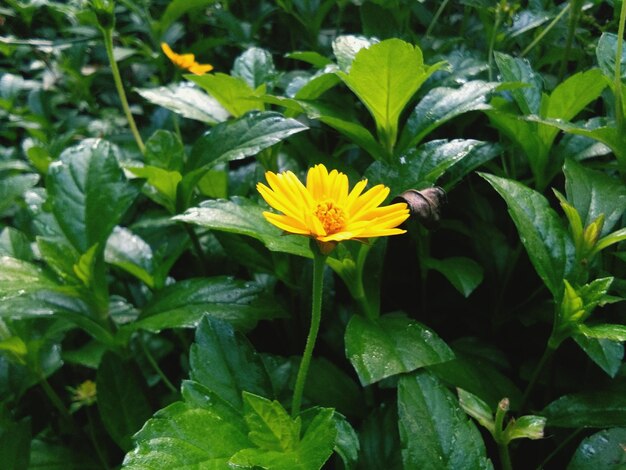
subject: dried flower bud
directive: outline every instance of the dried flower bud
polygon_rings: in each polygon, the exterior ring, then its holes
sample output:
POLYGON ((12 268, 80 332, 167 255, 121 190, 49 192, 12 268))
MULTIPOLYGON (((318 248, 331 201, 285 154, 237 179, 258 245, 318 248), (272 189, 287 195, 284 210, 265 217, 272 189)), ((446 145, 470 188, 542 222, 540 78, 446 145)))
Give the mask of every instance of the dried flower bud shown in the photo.
POLYGON ((417 220, 429 230, 436 229, 439 225, 441 214, 441 206, 447 202, 445 191, 440 187, 437 186, 420 190, 410 189, 397 196, 392 202, 404 202, 408 204, 411 216, 417 220))

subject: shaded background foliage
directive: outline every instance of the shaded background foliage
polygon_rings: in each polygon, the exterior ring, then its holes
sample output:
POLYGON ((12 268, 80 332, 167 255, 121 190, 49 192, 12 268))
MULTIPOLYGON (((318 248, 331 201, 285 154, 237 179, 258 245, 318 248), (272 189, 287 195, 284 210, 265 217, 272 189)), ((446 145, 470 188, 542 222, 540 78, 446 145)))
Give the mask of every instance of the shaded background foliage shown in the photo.
MULTIPOLYGON (((514 417, 532 413, 547 418, 544 440, 516 440, 510 447, 514 464, 523 468, 619 468, 626 421, 623 385, 624 294, 623 210, 626 205, 623 108, 614 74, 621 3, 609 1, 449 2, 379 1, 116 1, 114 52, 146 150, 142 155, 128 129, 99 27, 88 2, 7 1, 0 9, 3 26, 0 41, 0 256, 0 460, 11 468, 114 468, 122 464, 143 469, 162 450, 149 444, 165 432, 158 422, 205 412, 202 396, 239 406, 231 421, 242 441, 221 437, 241 464, 268 442, 248 438, 255 422, 253 410, 268 406, 295 437, 290 452, 301 452, 298 432, 273 399, 287 407, 308 325, 309 245, 265 226, 255 186, 265 171, 290 169, 301 175, 317 162, 346 172, 353 183, 363 176, 391 187, 393 197, 410 188, 443 187, 448 194, 438 229, 429 233, 416 219, 405 224, 409 234, 365 247, 351 241, 337 249, 326 273, 322 332, 305 397, 307 405, 334 408, 346 417, 330 424, 327 409, 303 417, 302 438, 313 422, 321 432, 310 468, 319 468, 336 446, 327 468, 487 468, 499 465, 498 447, 486 429, 466 419, 454 391, 463 388, 486 403, 462 407, 474 418, 493 414, 500 399, 508 396, 514 417), (386 72, 402 81, 384 94, 401 102, 397 127, 376 114, 372 88, 386 72), (175 68, 159 50, 162 41, 215 67, 213 74, 195 78, 175 68), (218 388, 210 366, 221 352, 242 368, 232 388, 218 388), (97 405, 90 404, 78 391, 86 379, 97 383, 97 405), (348 70, 361 47, 374 68, 348 70), (552 355, 533 378, 549 338, 552 355), (358 297, 357 271, 365 272, 365 297, 358 297), (457 435, 464 461, 449 446, 457 435), (363 310, 375 311, 375 322, 364 321, 363 310), (420 339, 424 330, 433 333, 433 343, 420 339), (611 287, 592 283, 612 276, 611 287)), ((209 421, 185 422, 189 433, 209 421)), ((211 441, 202 432, 185 438, 211 441)))

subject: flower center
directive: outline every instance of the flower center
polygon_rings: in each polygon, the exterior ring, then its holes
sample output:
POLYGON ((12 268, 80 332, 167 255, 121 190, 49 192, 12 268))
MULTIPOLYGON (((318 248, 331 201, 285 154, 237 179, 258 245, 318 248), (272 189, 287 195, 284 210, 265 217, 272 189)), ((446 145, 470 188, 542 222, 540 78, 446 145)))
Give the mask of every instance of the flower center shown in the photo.
POLYGON ((318 204, 314 214, 321 222, 327 235, 333 234, 339 231, 344 227, 346 216, 343 210, 331 201, 326 201, 318 204))

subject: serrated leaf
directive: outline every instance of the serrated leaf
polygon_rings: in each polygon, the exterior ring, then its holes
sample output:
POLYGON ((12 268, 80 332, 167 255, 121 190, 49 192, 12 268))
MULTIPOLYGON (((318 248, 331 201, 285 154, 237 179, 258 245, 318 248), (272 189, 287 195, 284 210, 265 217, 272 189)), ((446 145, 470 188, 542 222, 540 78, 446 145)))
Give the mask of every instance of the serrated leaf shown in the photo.
POLYGON ((91 246, 98 244, 103 250, 107 238, 138 194, 138 188, 127 181, 115 158, 113 146, 104 140, 97 140, 90 142, 84 142, 65 150, 61 155, 59 160, 50 166, 47 181, 47 186, 53 213, 66 236, 80 253, 85 253, 91 246))
POLYGON ((188 84, 183 83, 155 88, 151 88, 135 89, 142 97, 152 103, 167 109, 186 118, 192 119, 212 125, 222 122, 227 120, 230 114, 218 101, 210 95, 188 84))
POLYGON ((352 317, 346 329, 345 338, 346 355, 355 369, 362 384, 367 385, 397 374, 409 372, 422 367, 447 361, 452 360, 454 355, 451 349, 431 330, 401 314, 388 314, 372 320, 356 315, 352 317))
POLYGON ((154 166, 147 165, 141 166, 140 167, 133 163, 124 165, 124 168, 134 175, 140 178, 145 178, 148 184, 154 188, 158 194, 156 196, 148 191, 148 196, 162 205, 172 213, 175 213, 176 209, 175 205, 178 185, 182 180, 182 175, 177 171, 170 171, 154 166))
POLYGON ((462 468, 483 469, 493 469, 492 464, 486 456, 485 448, 480 433, 461 409, 456 398, 433 376, 426 372, 420 371, 411 375, 401 377, 398 384, 398 402, 399 424, 404 468, 443 469, 453 470, 462 468))
POLYGON ((612 469, 617 470, 626 467, 626 453, 624 450, 624 444, 626 441, 626 427, 619 427, 603 430, 584 439, 577 448, 566 470, 612 469))
POLYGON ((205 316, 201 322, 196 332, 196 339, 190 351, 191 378, 204 386, 238 410, 243 409, 242 392, 246 391, 261 396, 272 396, 272 389, 270 379, 260 358, 251 345, 243 335, 234 331, 228 323, 205 316))
POLYGON ((247 437, 247 429, 242 416, 210 392, 205 392, 204 406, 199 406, 198 399, 195 403, 177 402, 157 412, 134 437, 137 446, 124 458, 123 469, 141 470, 163 468, 210 468, 219 469, 228 468, 227 462, 233 454, 243 448, 249 447, 251 443, 247 437))
POLYGON ((249 236, 258 239, 271 251, 283 252, 305 257, 313 257, 306 238, 299 236, 283 236, 281 231, 267 222, 262 214, 264 209, 251 201, 243 198, 235 197, 231 201, 219 200, 212 200, 203 202, 200 207, 188 209, 184 214, 174 217, 174 220, 190 223, 212 229, 249 236))
POLYGON ((503 198, 507 204, 509 212, 517 228, 520 238, 537 273, 556 300, 562 296, 562 281, 571 273, 574 256, 574 247, 569 235, 563 226, 557 214, 549 205, 547 200, 539 193, 516 181, 485 174, 479 174, 487 180, 503 198))
POLYGON ((263 103, 259 98, 259 94, 255 92, 243 78, 236 77, 221 73, 197 75, 186 75, 186 78, 190 80, 205 90, 212 97, 231 115, 236 118, 242 117, 246 113, 250 111, 260 111, 264 109, 263 103))
POLYGON ((363 36, 347 35, 342 35, 333 40, 332 47, 334 55, 341 70, 348 71, 357 53, 362 49, 367 48, 379 42, 376 38, 371 39, 363 36))
POLYGON ((265 398, 243 391, 243 399, 245 412, 244 416, 249 429, 249 438, 256 446, 264 450, 283 452, 289 452, 295 450, 300 440, 301 423, 300 419, 293 420, 287 412, 277 400, 271 401, 265 398))
POLYGON ((110 435, 125 452, 131 448, 131 437, 140 429, 151 414, 151 410, 139 380, 141 373, 134 367, 132 362, 125 362, 113 353, 108 352, 104 356, 98 369, 97 380, 97 398, 98 410, 105 427, 110 435))
POLYGON ((626 419, 626 395, 622 389, 616 386, 614 390, 584 392, 563 396, 549 404, 540 414, 547 417, 547 426, 572 428, 589 427, 602 428, 623 425, 626 419))
POLYGON ((492 83, 476 80, 464 83, 460 88, 456 89, 445 87, 440 87, 432 89, 425 95, 411 113, 404 128, 398 145, 399 149, 406 150, 416 145, 435 129, 455 117, 470 111, 488 109, 490 105, 486 104, 486 96, 497 87, 500 83, 492 83))
POLYGON ((584 167, 583 165, 568 158, 563 168, 566 179, 566 192, 567 198, 579 213, 585 227, 604 213, 604 224, 601 232, 601 236, 607 235, 620 220, 626 208, 626 186, 623 182, 604 173, 584 167))
POLYGON ((322 409, 318 411, 314 409, 316 413, 308 425, 304 426, 304 435, 295 448, 287 451, 266 450, 259 448, 252 448, 244 449, 237 453, 228 462, 235 467, 252 467, 257 466, 270 470, 320 470, 332 453, 337 432, 336 426, 333 418, 334 413, 332 409, 322 409))
POLYGON ((428 67, 424 65, 422 53, 419 48, 399 39, 389 39, 361 50, 357 53, 348 73, 338 72, 339 76, 364 104, 376 122, 379 138, 386 143, 388 150, 392 148, 396 141, 398 130, 398 119, 405 106, 423 83, 441 64, 428 67))
POLYGON ((483 268, 472 259, 465 257, 452 257, 438 260, 432 258, 426 259, 426 264, 429 268, 440 272, 466 299, 479 286, 483 279, 483 268))

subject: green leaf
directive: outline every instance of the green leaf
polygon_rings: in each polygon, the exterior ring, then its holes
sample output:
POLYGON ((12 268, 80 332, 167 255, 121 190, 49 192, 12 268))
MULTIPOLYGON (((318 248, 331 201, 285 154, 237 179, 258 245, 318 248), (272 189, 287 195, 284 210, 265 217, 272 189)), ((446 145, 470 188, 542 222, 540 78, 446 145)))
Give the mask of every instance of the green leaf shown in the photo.
POLYGON ((21 260, 27 261, 31 261, 33 257, 33 252, 29 240, 25 234, 12 227, 5 227, 0 232, 0 256, 7 256, 21 260))
POLYGON ((201 322, 196 332, 196 339, 190 351, 191 378, 203 385, 222 399, 237 409, 243 409, 242 392, 246 391, 261 396, 272 396, 272 387, 269 377, 261 359, 244 336, 235 332, 228 323, 205 316, 201 322))
POLYGON ((0 256, 0 297, 6 302, 12 295, 21 296, 30 293, 38 292, 42 290, 59 288, 57 284, 39 268, 33 264, 10 257, 6 256, 0 256))
POLYGON ((433 376, 426 372, 421 371, 410 375, 401 377, 398 384, 398 402, 399 424, 404 468, 427 469, 459 469, 463 468, 480 469, 492 469, 493 467, 486 455, 485 447, 479 432, 460 407, 456 398, 433 376))
POLYGON ((260 319, 270 319, 284 316, 284 312, 267 293, 265 285, 253 282, 247 282, 224 276, 211 277, 213 278, 191 279, 180 281, 159 291, 143 309, 140 319, 128 326, 129 330, 143 329, 154 332, 170 328, 196 328, 204 315, 227 321, 240 328, 251 329, 260 319))
POLYGON ((408 189, 417 189, 432 186, 451 167, 465 158, 470 158, 473 153, 478 151, 487 143, 468 139, 457 139, 449 141, 441 139, 427 142, 415 149, 411 149, 400 157, 398 161, 388 162, 380 161, 374 162, 367 170, 365 175, 369 180, 384 184, 391 188, 391 194, 399 194, 408 189))
POLYGON ((267 50, 255 47, 251 47, 245 51, 235 59, 232 72, 233 76, 241 78, 249 85, 251 89, 256 89, 262 85, 272 81, 276 74, 272 57, 267 50))
POLYGON ((267 399, 244 391, 243 396, 245 419, 249 429, 249 439, 258 447, 265 450, 281 452, 287 452, 292 451, 296 448, 300 438, 301 424, 301 419, 292 420, 290 416, 278 401, 271 401, 267 399))
POLYGON ((152 191, 146 191, 148 196, 156 202, 163 206, 171 213, 176 213, 176 207, 175 207, 178 185, 182 179, 182 175, 177 171, 170 171, 154 166, 146 165, 142 166, 138 166, 134 163, 124 164, 124 168, 137 177, 146 179, 148 184, 153 188, 152 191))
POLYGON ((162 33, 165 33, 172 23, 173 23, 184 14, 189 13, 194 10, 205 8, 216 2, 218 0, 173 0, 168 3, 167 7, 159 20, 157 24, 159 27, 162 33))
POLYGON ((619 427, 603 430, 584 439, 577 448, 566 470, 612 469, 617 470, 626 468, 626 453, 624 450, 624 442, 626 442, 626 427, 619 427))
POLYGON ((454 360, 439 364, 428 366, 428 369, 444 382, 453 386, 466 390, 486 402, 491 410, 495 410, 498 403, 503 397, 508 397, 513 408, 520 405, 522 396, 521 392, 510 379, 496 368, 494 364, 484 359, 453 348, 456 357, 454 360))
POLYGON ((422 367, 451 360, 455 357, 452 350, 431 330, 401 314, 388 314, 373 321, 357 315, 353 315, 348 324, 345 335, 345 342, 346 354, 356 371, 362 384, 367 385, 397 374, 409 372, 422 367))
POLYGON ((563 396, 549 404, 540 414, 547 417, 547 426, 572 428, 589 427, 602 428, 622 425, 626 420, 626 395, 622 389, 616 386, 614 390, 584 392, 563 396))
MULTIPOLYGON (((230 465, 246 467, 259 467, 271 470, 320 470, 332 453, 337 433, 336 425, 333 418, 334 414, 333 409, 320 409, 305 428, 303 438, 292 448, 279 450, 260 448, 252 448, 244 449, 234 455, 229 461, 230 465)), ((283 409, 284 419, 291 419, 285 414, 283 409)))
POLYGON ((568 201, 576 208, 581 217, 584 228, 604 213, 604 224, 600 236, 606 236, 620 220, 626 208, 626 186, 619 179, 612 177, 605 173, 587 168, 573 160, 567 159, 563 168, 566 179, 566 193, 568 201))
POLYGON ((77 262, 73 267, 73 271, 77 278, 81 280, 85 287, 91 288, 95 280, 94 277, 95 276, 94 272, 96 261, 96 254, 98 250, 98 246, 96 243, 80 256, 77 262))
POLYGON ((192 119, 212 125, 222 122, 227 120, 230 115, 228 111, 212 96, 189 84, 182 83, 154 88, 149 88, 135 89, 142 97, 152 103, 167 109, 186 118, 192 119))
POLYGON ((363 36, 349 35, 342 35, 334 39, 332 45, 333 52, 339 66, 344 72, 348 71, 358 52, 375 44, 380 42, 374 38, 370 39, 363 36))
POLYGON ((332 62, 329 58, 314 51, 296 51, 285 54, 285 57, 290 59, 299 60, 310 64, 318 68, 322 68, 332 63, 332 62))
POLYGON ((622 360, 624 356, 624 347, 622 343, 603 339, 589 338, 581 334, 574 334, 572 337, 590 358, 610 376, 615 377, 619 370, 622 364, 622 360))
MULTIPOLYGON (((554 89, 542 111, 542 116, 549 119, 559 119, 565 121, 570 121, 588 105, 599 97, 603 90, 607 86, 607 82, 602 78, 602 72, 598 69, 593 69, 577 73, 569 77, 554 89)), ((539 134, 547 148, 551 146, 558 130, 551 126, 547 126, 539 125, 539 134)))
POLYGON ((532 415, 525 415, 510 421, 504 432, 505 438, 508 441, 524 438, 535 440, 544 438, 544 429, 546 422, 546 418, 542 416, 532 415))
POLYGON ((305 257, 312 257, 307 238, 300 236, 283 236, 281 231, 266 221, 262 214, 263 208, 251 201, 240 197, 234 197, 231 201, 219 200, 211 200, 203 202, 200 207, 188 209, 184 214, 174 217, 175 220, 193 224, 212 229, 253 237, 260 241, 271 251, 283 252, 305 257))
POLYGON ((285 118, 280 114, 275 112, 253 112, 237 120, 225 122, 213 128, 195 142, 187 166, 187 170, 193 170, 217 163, 241 159, 254 155, 294 134, 309 128, 295 119, 285 118))
POLYGON ((50 165, 47 181, 47 186, 53 213, 66 236, 80 253, 85 253, 91 246, 98 244, 103 250, 107 238, 138 194, 138 189, 127 182, 117 162, 112 145, 102 140, 94 140, 81 143, 64 151, 61 155, 60 160, 50 165))
POLYGON ((202 88, 235 118, 239 118, 249 111, 260 111, 264 109, 263 103, 259 98, 259 94, 242 78, 220 73, 215 74, 195 75, 186 75, 186 78, 190 80, 202 88))
POLYGON ((455 117, 470 111, 488 109, 490 105, 486 104, 486 96, 493 91, 499 84, 476 80, 464 83, 460 88, 456 89, 445 87, 434 88, 428 92, 411 113, 404 128, 398 145, 399 149, 405 150, 415 146, 436 128, 455 117))
POLYGON ((31 427, 30 418, 26 418, 16 422, 12 421, 5 417, 0 420, 0 460, 4 468, 11 469, 24 469, 31 468, 29 465, 29 451, 31 440, 31 427))
POLYGON ((2 185, 0 185, 0 214, 1 214, 12 206, 15 200, 21 197, 28 190, 36 185, 40 178, 38 174, 16 174, 14 175, 2 175, 2 185))
POLYGON ((37 237, 36 242, 42 258, 46 263, 55 273, 59 278, 70 284, 78 284, 79 282, 74 271, 74 266, 80 257, 79 253, 76 250, 65 237, 60 236, 56 237, 51 236, 49 237, 37 237))
POLYGON ((563 226, 557 214, 549 205, 548 201, 539 193, 515 181, 480 173, 482 177, 488 181, 507 203, 508 210, 517 228, 521 240, 536 271, 555 299, 560 299, 563 289, 563 280, 571 273, 574 256, 574 247, 569 235, 563 226))
POLYGON ((361 445, 361 451, 359 455, 358 469, 377 470, 386 468, 391 469, 402 468, 402 460, 400 446, 400 439, 398 431, 398 415, 395 405, 391 406, 387 403, 383 403, 375 408, 364 421, 359 431, 359 438, 361 445))
POLYGON ((113 232, 108 239, 104 254, 106 262, 116 266, 131 274, 151 288, 154 288, 153 269, 153 255, 151 247, 142 239, 127 229, 119 226, 114 228, 113 232))
POLYGON ((250 447, 251 443, 247 436, 247 429, 243 416, 211 392, 192 382, 184 382, 183 392, 186 402, 177 402, 157 412, 134 437, 137 446, 125 457, 123 468, 129 470, 139 470, 169 468, 191 468, 222 469, 227 468, 230 457, 242 448, 250 447))
MULTIPOLYGON (((596 49, 596 57, 600 68, 604 74, 610 81, 614 81, 615 77, 616 54, 617 50, 618 36, 613 33, 604 32, 598 41, 596 49)), ((621 68, 622 79, 626 78, 626 49, 622 49, 621 68)))
POLYGON ((376 122, 379 138, 387 144, 386 148, 391 149, 395 143, 398 131, 398 119, 403 110, 422 84, 441 64, 428 67, 424 65, 422 53, 419 48, 399 39, 389 39, 361 50, 357 53, 348 73, 338 72, 340 77, 365 105, 376 122))
POLYGON ((101 469, 102 464, 94 462, 95 456, 89 455, 87 450, 80 452, 74 449, 51 443, 46 440, 36 438, 31 441, 29 470, 67 470, 68 468, 84 470, 97 470, 101 469))
POLYGON ((178 136, 172 132, 159 129, 145 142, 145 152, 144 157, 147 164, 167 170, 174 171, 181 171, 185 155, 183 145, 178 136))
POLYGON ((612 341, 621 342, 626 341, 626 325, 616 324, 599 324, 590 326, 584 325, 579 325, 578 329, 580 333, 589 338, 604 339, 612 341))
POLYGON ((477 396, 458 387, 457 391, 461 408, 469 415, 475 419, 492 434, 495 432, 494 413, 492 409, 481 399, 477 396))
POLYGON ((333 128, 351 140, 357 145, 369 153, 375 160, 383 160, 387 159, 387 153, 366 128, 359 123, 350 115, 343 110, 332 104, 316 102, 299 102, 302 108, 306 112, 308 119, 316 119, 333 128))
POLYGON ((144 393, 139 379, 141 372, 129 361, 123 361, 115 354, 108 352, 103 357, 97 373, 97 401, 99 413, 103 423, 109 434, 124 451, 128 451, 131 447, 131 437, 140 429, 151 414, 151 409, 148 403, 148 398, 144 393))
POLYGON ((350 469, 355 467, 358 460, 360 448, 360 444, 358 436, 355 430, 345 417, 336 412, 335 412, 333 417, 336 425, 337 433, 334 450, 341 458, 346 469, 350 469))
POLYGON ((521 82, 527 85, 510 91, 523 114, 539 114, 541 105, 542 98, 543 80, 541 76, 533 70, 527 59, 515 58, 504 53, 494 52, 495 61, 504 80, 510 82, 521 82))
POLYGON ((466 298, 479 286, 483 279, 483 270, 481 266, 472 259, 464 257, 451 257, 439 260, 432 258, 428 258, 425 263, 429 268, 437 271, 444 275, 457 290, 466 298))

